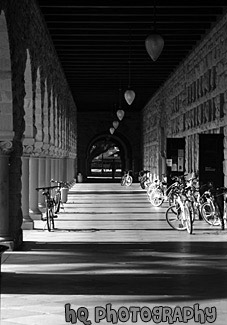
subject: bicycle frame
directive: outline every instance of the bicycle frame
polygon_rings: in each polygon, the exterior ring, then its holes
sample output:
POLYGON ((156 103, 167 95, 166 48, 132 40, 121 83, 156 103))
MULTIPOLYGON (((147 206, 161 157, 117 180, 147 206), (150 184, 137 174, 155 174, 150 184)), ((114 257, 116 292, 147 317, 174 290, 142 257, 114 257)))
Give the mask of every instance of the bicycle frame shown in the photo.
POLYGON ((54 212, 57 213, 58 213, 60 209, 60 205, 62 204, 63 205, 61 194, 61 190, 64 186, 67 187, 70 185, 66 182, 55 180, 51 179, 50 182, 53 183, 57 183, 55 194, 54 198, 55 202, 54 212))
POLYGON ((49 231, 53 230, 54 228, 54 218, 58 217, 54 214, 53 208, 54 209, 55 204, 54 199, 51 195, 51 190, 55 189, 58 187, 56 186, 52 186, 48 187, 44 187, 36 188, 37 191, 42 190, 43 190, 42 194, 45 196, 46 210, 46 216, 44 219, 42 214, 42 220, 46 222, 48 230, 49 231))
POLYGON ((132 180, 133 182, 132 176, 130 174, 131 170, 127 171, 125 171, 123 177, 122 175, 121 184, 122 186, 126 185, 127 186, 131 186, 132 184, 132 180))

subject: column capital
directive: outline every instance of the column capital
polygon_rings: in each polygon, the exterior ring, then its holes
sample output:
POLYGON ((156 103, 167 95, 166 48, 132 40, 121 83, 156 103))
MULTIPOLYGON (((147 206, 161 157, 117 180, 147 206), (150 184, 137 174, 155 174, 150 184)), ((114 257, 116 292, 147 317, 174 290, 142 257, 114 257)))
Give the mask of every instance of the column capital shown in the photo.
POLYGON ((77 154, 72 152, 69 152, 69 158, 71 158, 75 159, 77 156, 77 154))
POLYGON ((42 148, 42 152, 41 157, 48 157, 50 154, 50 144, 46 143, 44 143, 42 148))
POLYGON ((23 144, 23 154, 24 156, 28 156, 32 155, 32 154, 34 150, 34 146, 33 145, 23 144))
POLYGON ((6 141, 0 141, 0 155, 9 155, 13 150, 13 142, 8 140, 4 140, 6 141))
POLYGON ((55 146, 54 145, 50 145, 49 149, 49 153, 50 157, 54 157, 55 153, 55 146))
POLYGON ((32 157, 39 157, 43 155, 43 142, 39 141, 35 141, 33 148, 33 152, 31 154, 32 157))

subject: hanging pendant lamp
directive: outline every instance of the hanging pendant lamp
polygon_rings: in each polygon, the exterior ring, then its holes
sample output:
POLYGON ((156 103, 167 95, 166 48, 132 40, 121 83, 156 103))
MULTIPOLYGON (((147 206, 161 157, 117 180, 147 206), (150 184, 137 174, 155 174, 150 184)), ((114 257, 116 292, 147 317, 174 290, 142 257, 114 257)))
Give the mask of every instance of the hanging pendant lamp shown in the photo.
POLYGON ((119 89, 119 108, 116 113, 119 120, 121 121, 123 118, 125 113, 123 109, 122 111, 121 100, 121 86, 119 89))
POLYGON ((163 49, 164 45, 164 40, 160 34, 156 32, 156 6, 154 3, 154 31, 146 38, 145 42, 145 46, 147 51, 149 55, 153 61, 156 61, 160 55, 163 49))
POLYGON ((124 96, 125 99, 128 105, 131 105, 133 102, 135 98, 135 93, 131 88, 131 34, 130 32, 129 43, 129 53, 128 70, 128 90, 125 91, 124 96))
POLYGON ((157 34, 158 33, 153 33, 146 38, 145 42, 145 46, 147 51, 149 55, 153 61, 156 61, 160 55, 163 49, 164 45, 164 41, 161 35, 157 34))
POLYGON ((119 125, 119 121, 115 120, 114 122, 113 120, 113 126, 116 130, 117 129, 119 125))
POLYGON ((133 90, 129 89, 125 91, 124 95, 125 99, 129 106, 130 105, 133 103, 133 102, 135 98, 135 92, 133 90))
POLYGON ((125 113, 124 110, 120 109, 117 111, 117 116, 120 121, 123 119, 125 113))
POLYGON ((114 127, 110 127, 109 131, 110 131, 111 134, 113 134, 115 130, 115 128, 114 127))

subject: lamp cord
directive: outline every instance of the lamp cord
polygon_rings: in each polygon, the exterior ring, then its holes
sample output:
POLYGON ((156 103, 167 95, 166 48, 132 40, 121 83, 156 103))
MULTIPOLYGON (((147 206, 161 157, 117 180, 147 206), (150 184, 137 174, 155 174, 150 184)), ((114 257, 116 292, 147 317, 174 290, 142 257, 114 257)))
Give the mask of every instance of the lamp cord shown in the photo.
POLYGON ((153 12, 154 16, 153 27, 154 32, 156 32, 156 0, 154 0, 154 7, 153 12))
POLYGON ((121 109, 121 83, 120 81, 119 95, 119 109, 121 109))
POLYGON ((128 84, 128 89, 130 89, 131 85, 131 32, 130 30, 129 41, 129 54, 128 69, 129 69, 128 72, 129 77, 128 84))

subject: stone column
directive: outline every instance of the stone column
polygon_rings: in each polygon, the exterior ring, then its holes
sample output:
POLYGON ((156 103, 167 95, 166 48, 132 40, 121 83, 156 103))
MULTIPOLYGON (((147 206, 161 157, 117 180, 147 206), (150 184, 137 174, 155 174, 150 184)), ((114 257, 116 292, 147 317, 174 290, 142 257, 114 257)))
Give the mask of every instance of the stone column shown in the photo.
POLYGON ((72 173, 71 168, 71 158, 67 158, 67 181, 70 182, 72 181, 72 176, 71 178, 72 173))
POLYGON ((55 180, 59 180, 59 159, 58 156, 55 160, 55 180))
POLYGON ((45 170, 46 168, 45 179, 46 179, 45 184, 46 186, 50 186, 51 174, 51 161, 50 157, 46 157, 46 166, 45 170))
POLYGON ((23 220, 22 229, 33 229, 34 227, 34 223, 32 219, 30 218, 29 213, 29 156, 23 156, 22 159, 22 206, 23 220))
POLYGON ((51 158, 51 179, 54 179, 55 181, 55 159, 53 158, 51 158))
POLYGON ((64 158, 59 158, 59 180, 64 181, 65 181, 64 176, 64 158))
MULTIPOLYGON (((73 157, 71 160, 71 180, 73 181, 75 177, 75 160, 73 157)), ((83 179, 85 179, 85 174, 83 174, 83 179)))
POLYGON ((13 143, 9 142, 0 142, 0 242, 8 243, 11 247, 13 244, 13 240, 9 232, 9 163, 8 148, 8 144, 11 149, 13 143))
POLYGON ((67 182, 68 178, 67 180, 67 159, 69 159, 65 157, 63 158, 62 159, 62 177, 63 181, 67 182))
POLYGON ((30 157, 29 164, 29 172, 30 170, 29 177, 29 183, 30 197, 29 199, 30 215, 33 220, 37 219, 36 220, 41 218, 41 214, 42 214, 38 207, 38 192, 36 189, 38 186, 38 158, 36 157, 30 157))
MULTIPOLYGON (((45 175, 45 169, 46 165, 45 163, 45 159, 44 157, 40 157, 39 160, 38 169, 39 173, 38 174, 38 187, 46 186, 45 185, 46 180, 45 175)), ((38 196, 38 204, 39 208, 44 208, 45 206, 45 198, 42 194, 42 191, 39 191, 38 196)))

